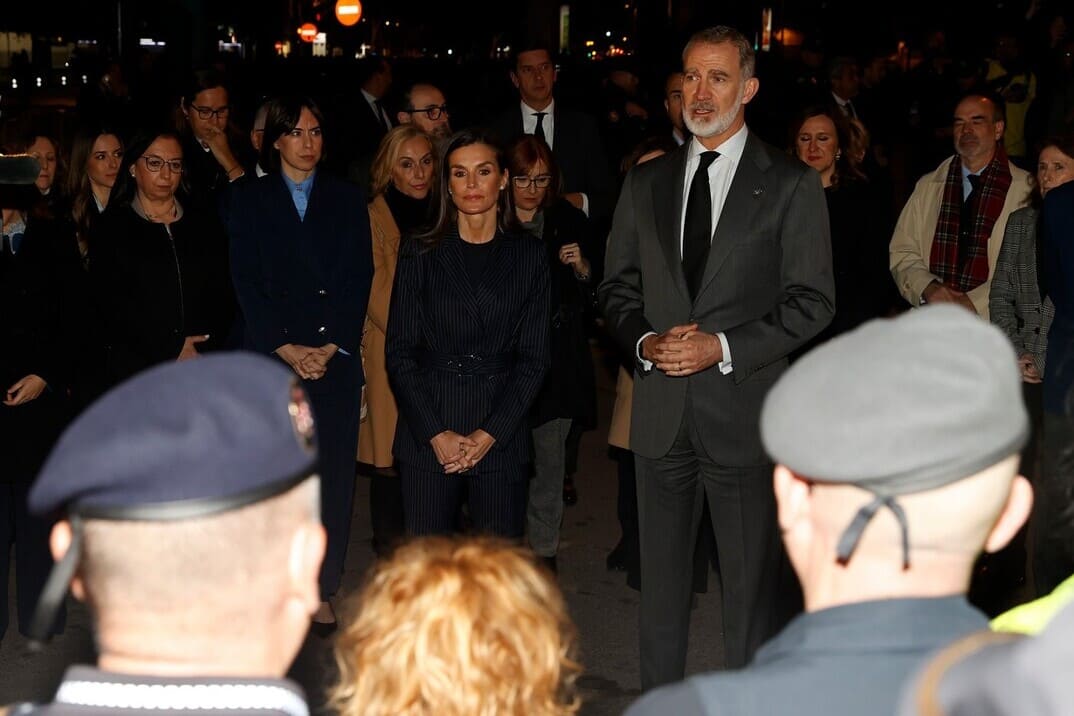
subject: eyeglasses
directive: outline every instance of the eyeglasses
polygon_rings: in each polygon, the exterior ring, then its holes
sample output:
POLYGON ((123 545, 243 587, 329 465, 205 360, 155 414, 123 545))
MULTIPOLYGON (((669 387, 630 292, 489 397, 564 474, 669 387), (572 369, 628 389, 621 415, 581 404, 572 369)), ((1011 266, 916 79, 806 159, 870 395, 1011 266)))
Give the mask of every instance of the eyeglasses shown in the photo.
POLYGON ((418 109, 411 109, 405 110, 408 114, 423 113, 431 120, 438 120, 443 114, 449 114, 448 105, 444 104, 445 105, 431 105, 427 107, 418 109))
POLYGON ((203 106, 189 105, 195 111, 200 119, 205 120, 218 116, 222 119, 226 119, 228 116, 230 111, 230 107, 226 105, 215 109, 211 107, 203 106))
POLYGON ((550 186, 553 177, 549 174, 543 174, 532 178, 528 176, 516 176, 512 178, 514 185, 520 189, 527 189, 532 185, 539 189, 544 189, 550 186))
POLYGON ((139 157, 143 161, 150 172, 156 173, 161 171, 166 164, 169 167, 170 171, 177 174, 183 172, 183 159, 178 159, 166 160, 158 156, 152 155, 139 157))

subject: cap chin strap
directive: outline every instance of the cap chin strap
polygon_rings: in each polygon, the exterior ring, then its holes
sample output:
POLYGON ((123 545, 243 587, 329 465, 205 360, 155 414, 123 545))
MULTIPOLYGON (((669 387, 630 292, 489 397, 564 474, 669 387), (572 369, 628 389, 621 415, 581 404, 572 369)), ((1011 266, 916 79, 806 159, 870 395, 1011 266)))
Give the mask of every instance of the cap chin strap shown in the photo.
POLYGON ((70 518, 71 530, 71 541, 68 549, 64 556, 53 568, 40 597, 29 631, 30 647, 35 650, 39 650, 50 636, 57 612, 67 593, 69 585, 77 568, 80 556, 83 533, 83 525, 80 517, 73 514, 70 518))
POLYGON ((856 514, 851 523, 840 537, 837 549, 837 561, 844 566, 848 563, 860 541, 866 527, 881 507, 887 507, 894 515, 900 526, 903 557, 903 570, 910 569, 910 553, 908 531, 908 524, 905 512, 893 496, 877 496, 870 503, 862 507, 856 514))

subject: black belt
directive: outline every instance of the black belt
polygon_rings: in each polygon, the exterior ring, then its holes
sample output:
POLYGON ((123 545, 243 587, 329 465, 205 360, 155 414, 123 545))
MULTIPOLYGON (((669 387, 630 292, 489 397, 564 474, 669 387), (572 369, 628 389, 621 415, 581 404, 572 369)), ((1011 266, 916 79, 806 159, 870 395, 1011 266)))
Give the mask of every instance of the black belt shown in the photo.
POLYGON ((487 375, 507 373, 513 368, 515 362, 513 354, 509 353, 498 354, 487 356, 477 354, 461 355, 455 355, 431 352, 425 352, 421 362, 425 369, 455 373, 461 375, 487 375))

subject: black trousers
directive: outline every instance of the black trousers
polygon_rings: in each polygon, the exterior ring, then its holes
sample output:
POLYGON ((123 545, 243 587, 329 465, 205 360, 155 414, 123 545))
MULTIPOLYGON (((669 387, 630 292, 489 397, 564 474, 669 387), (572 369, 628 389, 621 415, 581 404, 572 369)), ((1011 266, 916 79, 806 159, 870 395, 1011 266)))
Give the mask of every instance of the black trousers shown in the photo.
POLYGON ((1034 485, 1036 494, 1031 522, 1034 576, 1037 593, 1041 595, 1048 594, 1063 581, 1074 573, 1074 417, 1044 412, 1041 469, 1034 485))
MULTIPOLYGON (((25 636, 28 632, 36 605, 53 564, 48 542, 52 522, 29 514, 25 505, 30 483, 0 483, 0 639, 5 634, 8 626, 8 590, 12 541, 14 545, 16 576, 16 595, 18 630, 25 636)), ((61 609, 51 633, 63 632, 64 613, 61 609)))
POLYGON ((787 580, 786 562, 777 527, 771 465, 733 467, 718 465, 703 450, 697 427, 684 419, 670 453, 657 460, 636 455, 641 564, 640 646, 642 686, 645 690, 684 679, 696 539, 706 499, 710 510, 721 573, 726 668, 744 667, 760 645, 781 628, 797 598, 787 580), (780 595, 781 588, 791 593, 780 595))
POLYGON ((355 459, 360 418, 360 404, 357 390, 353 395, 341 393, 310 393, 316 422, 321 471, 321 509, 322 521, 327 533, 327 548, 320 574, 321 599, 325 600, 337 591, 341 581, 347 549, 350 537, 355 485, 355 459))
POLYGON ((512 539, 522 539, 525 527, 528 481, 528 465, 519 465, 516 469, 484 473, 447 474, 420 469, 406 464, 399 464, 399 468, 407 532, 412 535, 451 534, 457 532, 458 512, 463 500, 467 501, 474 532, 512 539))

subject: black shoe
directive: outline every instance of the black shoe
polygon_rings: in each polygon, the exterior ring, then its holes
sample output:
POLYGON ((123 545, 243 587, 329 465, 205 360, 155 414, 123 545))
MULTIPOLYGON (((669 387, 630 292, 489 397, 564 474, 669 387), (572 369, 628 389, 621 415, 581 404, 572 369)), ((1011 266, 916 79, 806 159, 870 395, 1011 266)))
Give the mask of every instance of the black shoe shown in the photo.
POLYGON ((565 505, 572 506, 576 504, 578 500, 578 497, 572 476, 567 476, 564 478, 563 495, 563 500, 565 505))
POLYGON ((554 574, 558 574, 557 559, 555 555, 550 556, 539 556, 538 559, 540 564, 554 574))

